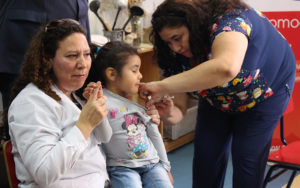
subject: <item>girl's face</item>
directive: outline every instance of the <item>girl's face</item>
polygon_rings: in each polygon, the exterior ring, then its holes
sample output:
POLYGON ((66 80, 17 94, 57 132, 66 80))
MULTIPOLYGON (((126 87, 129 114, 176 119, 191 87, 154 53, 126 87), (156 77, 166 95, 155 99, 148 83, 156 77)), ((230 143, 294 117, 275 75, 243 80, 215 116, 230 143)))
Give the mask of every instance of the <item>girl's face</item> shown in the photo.
POLYGON ((193 56, 190 50, 189 41, 189 32, 187 27, 185 26, 181 26, 179 27, 164 27, 160 33, 159 34, 162 40, 166 42, 170 49, 179 54, 183 55, 188 58, 190 58, 193 56))
POLYGON ((122 69, 121 74, 119 74, 115 83, 116 84, 115 91, 114 92, 124 97, 126 97, 128 94, 131 95, 137 94, 139 87, 141 78, 142 80, 142 75, 140 72, 141 61, 139 56, 135 55, 132 55, 128 57, 126 62, 122 69))
POLYGON ((59 48, 57 49, 55 57, 51 61, 53 68, 54 73, 56 77, 56 83, 57 87, 61 90, 68 96, 70 96, 70 93, 82 87, 88 75, 91 64, 90 49, 87 41, 85 36, 81 33, 74 33, 67 37, 63 40, 59 42, 59 48))

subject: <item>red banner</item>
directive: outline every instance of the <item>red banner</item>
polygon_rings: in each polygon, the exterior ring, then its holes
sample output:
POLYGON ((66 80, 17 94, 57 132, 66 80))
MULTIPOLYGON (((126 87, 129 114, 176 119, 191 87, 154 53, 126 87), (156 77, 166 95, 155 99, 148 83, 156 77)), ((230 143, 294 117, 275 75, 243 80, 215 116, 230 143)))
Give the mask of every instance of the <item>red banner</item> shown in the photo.
MULTIPOLYGON (((288 143, 289 142, 300 139, 300 11, 283 11, 285 12, 279 11, 281 12, 263 12, 269 19, 270 21, 280 32, 287 40, 290 44, 294 52, 296 59, 297 66, 297 70, 296 81, 293 94, 292 95, 292 99, 286 112, 284 116, 285 128, 285 137, 288 143)), ((280 130, 278 125, 274 133, 272 141, 271 150, 272 151, 276 150, 282 146, 280 139, 280 130)))

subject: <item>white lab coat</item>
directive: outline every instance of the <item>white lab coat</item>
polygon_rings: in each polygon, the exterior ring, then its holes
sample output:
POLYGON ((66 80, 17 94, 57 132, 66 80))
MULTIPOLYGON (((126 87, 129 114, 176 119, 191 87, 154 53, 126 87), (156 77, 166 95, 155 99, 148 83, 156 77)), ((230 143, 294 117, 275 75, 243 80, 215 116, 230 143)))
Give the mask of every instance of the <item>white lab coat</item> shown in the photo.
POLYGON ((22 188, 33 187, 52 187, 58 188, 63 187, 70 188, 75 187, 77 188, 82 187, 97 188, 104 187, 104 183, 108 178, 106 168, 105 157, 99 148, 100 142, 108 142, 112 133, 110 126, 107 120, 102 121, 100 125, 94 129, 94 130, 87 141, 75 124, 79 117, 81 110, 61 91, 53 85, 52 89, 61 97, 61 101, 56 101, 32 84, 28 84, 18 95, 11 104, 8 113, 8 119, 13 149, 17 177, 21 182, 18 186, 22 188))

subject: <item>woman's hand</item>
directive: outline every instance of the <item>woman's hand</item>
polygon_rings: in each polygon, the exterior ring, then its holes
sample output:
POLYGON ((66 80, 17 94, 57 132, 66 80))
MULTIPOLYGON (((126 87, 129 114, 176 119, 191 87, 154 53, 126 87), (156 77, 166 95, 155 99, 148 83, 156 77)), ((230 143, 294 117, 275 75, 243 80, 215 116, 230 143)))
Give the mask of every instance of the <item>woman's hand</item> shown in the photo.
POLYGON ((147 97, 151 96, 151 98, 160 98, 164 95, 162 86, 160 86, 160 81, 153 81, 155 82, 141 83, 140 82, 139 92, 139 96, 143 99, 147 99, 147 97))
POLYGON ((174 103, 172 99, 173 98, 167 95, 164 95, 166 96, 162 96, 164 97, 160 99, 160 101, 155 103, 155 105, 160 115, 165 118, 170 116, 174 107, 175 107, 174 103))
POLYGON ((146 99, 145 107, 148 108, 152 105, 156 105, 155 106, 160 116, 160 120, 163 121, 168 124, 174 125, 180 122, 184 117, 184 115, 187 109, 187 104, 188 96, 185 94, 175 94, 175 96, 172 96, 166 95, 160 98, 151 98, 150 100, 146 99))
POLYGON ((99 98, 99 97, 103 96, 103 92, 101 83, 99 80, 96 84, 95 82, 90 82, 84 90, 83 95, 86 100, 88 100, 91 94, 93 93, 94 89, 95 89, 99 86, 100 87, 98 93, 97 97, 99 98))
POLYGON ((150 103, 146 106, 147 110, 146 113, 150 116, 152 121, 158 125, 160 124, 160 117, 159 113, 154 104, 150 104, 150 103))
POLYGON ((96 84, 96 88, 94 90, 90 95, 87 102, 84 106, 82 110, 79 118, 76 124, 81 131, 85 137, 87 139, 95 127, 100 124, 100 123, 108 113, 106 109, 106 107, 107 107, 105 103, 107 99, 106 96, 103 96, 101 84, 97 82, 96 84))
POLYGON ((166 95, 161 98, 152 98, 149 100, 147 100, 145 104, 146 108, 149 108, 154 105, 156 110, 157 110, 159 115, 164 118, 169 117, 171 114, 174 107, 174 103, 171 96, 166 95))

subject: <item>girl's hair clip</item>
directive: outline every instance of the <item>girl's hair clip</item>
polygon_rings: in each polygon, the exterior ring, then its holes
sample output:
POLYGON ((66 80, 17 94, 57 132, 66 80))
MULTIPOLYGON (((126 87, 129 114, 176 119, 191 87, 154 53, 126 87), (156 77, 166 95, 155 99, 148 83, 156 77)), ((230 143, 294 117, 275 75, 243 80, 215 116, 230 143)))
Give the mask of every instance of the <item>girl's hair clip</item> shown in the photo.
POLYGON ((99 45, 96 50, 96 53, 97 55, 100 50, 101 48, 99 45))

